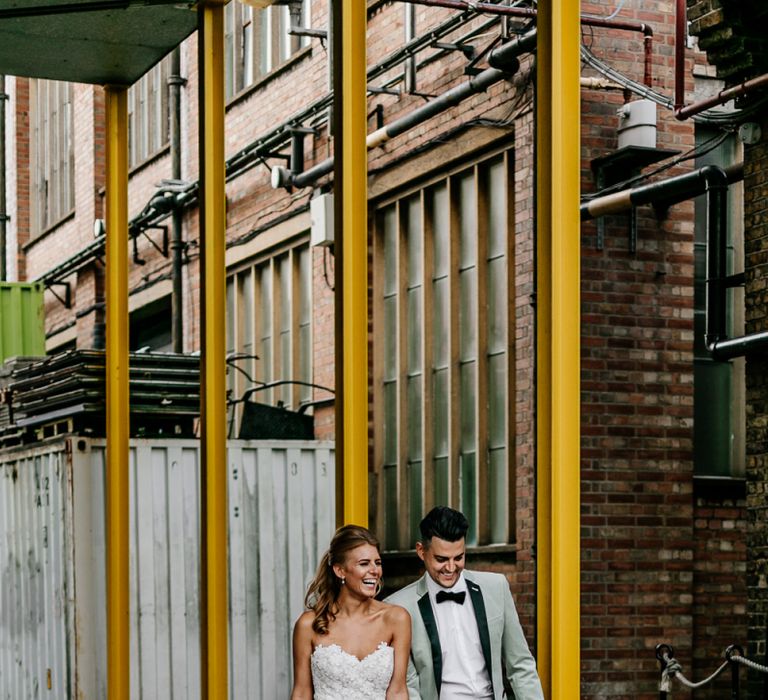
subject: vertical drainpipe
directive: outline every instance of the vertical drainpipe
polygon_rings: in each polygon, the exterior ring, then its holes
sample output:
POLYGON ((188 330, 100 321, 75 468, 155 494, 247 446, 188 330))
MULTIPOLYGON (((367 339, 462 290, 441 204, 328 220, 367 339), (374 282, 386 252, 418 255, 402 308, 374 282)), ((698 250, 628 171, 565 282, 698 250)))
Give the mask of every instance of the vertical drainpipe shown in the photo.
POLYGON ((6 136, 6 104, 8 96, 5 92, 5 75, 0 74, 0 282, 7 280, 7 265, 6 261, 7 255, 7 217, 6 194, 6 148, 5 144, 6 136))
POLYGON ((343 204, 344 194, 343 188, 335 184, 343 182, 343 160, 340 156, 343 150, 342 116, 344 97, 341 71, 336 71, 333 67, 343 65, 342 39, 341 35, 343 11, 342 2, 331 2, 329 27, 333 102, 329 108, 335 155, 333 161, 334 183, 334 362, 335 384, 335 509, 336 525, 340 528, 344 523, 344 366, 342 347, 344 332, 343 306, 344 292, 343 227, 344 208, 343 204))
POLYGON ((715 166, 705 166, 701 171, 706 183, 707 202, 706 259, 707 271, 706 294, 705 343, 708 349, 726 338, 726 293, 727 257, 726 247, 727 243, 727 204, 728 182, 727 174, 721 169, 715 166))
POLYGON ((675 80, 674 103, 674 109, 676 113, 684 106, 685 100, 685 54, 687 31, 687 7, 686 0, 676 0, 675 29, 675 57, 674 76, 675 80))
POLYGON ((106 226, 106 393, 107 402, 106 423, 107 448, 106 489, 107 599, 107 630, 108 700, 130 700, 129 600, 129 420, 128 225, 128 168, 127 87, 108 85, 105 89, 107 138, 106 226))
MULTIPOLYGON (((172 262, 172 339, 173 351, 177 353, 183 353, 183 302, 182 277, 184 248, 182 222, 182 209, 177 205, 172 211, 172 236, 171 240, 172 262)), ((171 62, 171 74, 168 79, 169 93, 172 169, 172 180, 181 181, 181 87, 185 80, 181 77, 180 56, 180 50, 177 46, 172 53, 171 62)))
POLYGON ((580 233, 579 200, 580 159, 579 2, 540 3, 538 15, 537 82, 537 257, 537 454, 536 477, 537 529, 537 651, 545 697, 555 700, 575 700, 580 697, 580 637, 579 616, 580 594, 580 364, 580 233))
POLYGON ((207 0, 198 6, 199 52, 200 183, 201 307, 201 523, 201 679, 203 700, 225 700, 228 696, 227 507, 226 390, 225 338, 226 294, 225 240, 226 232, 224 122, 224 0, 207 0))
MULTIPOLYGON (((405 40, 406 44, 411 41, 416 37, 416 8, 415 4, 405 2, 404 9, 405 16, 404 20, 405 40)), ((416 60, 415 56, 410 56, 405 60, 404 67, 404 91, 409 94, 416 92, 416 60)))

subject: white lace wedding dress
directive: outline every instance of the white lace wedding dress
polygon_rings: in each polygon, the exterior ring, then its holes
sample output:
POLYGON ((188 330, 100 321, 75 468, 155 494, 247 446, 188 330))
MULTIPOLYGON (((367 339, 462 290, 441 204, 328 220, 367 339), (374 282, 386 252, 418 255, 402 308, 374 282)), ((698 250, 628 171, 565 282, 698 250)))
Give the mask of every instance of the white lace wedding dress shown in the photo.
POLYGON ((311 658, 311 667, 314 690, 314 700, 385 700, 387 689, 394 669, 394 649, 382 641, 377 648, 362 660, 346 652, 335 643, 327 646, 319 645, 314 649, 311 658))

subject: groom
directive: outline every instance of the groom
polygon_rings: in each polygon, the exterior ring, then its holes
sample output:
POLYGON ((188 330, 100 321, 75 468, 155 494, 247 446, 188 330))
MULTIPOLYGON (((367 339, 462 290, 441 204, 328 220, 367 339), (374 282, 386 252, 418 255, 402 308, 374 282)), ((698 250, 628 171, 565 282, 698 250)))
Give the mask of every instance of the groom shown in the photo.
POLYGON ((424 563, 426 573, 418 580, 387 598, 387 602, 401 605, 409 611, 412 621, 412 642, 407 681, 410 700, 460 700, 468 699, 499 700, 505 697, 502 672, 514 691, 515 700, 543 700, 544 696, 534 661, 524 637, 506 578, 501 574, 465 571, 465 537, 469 524, 463 514, 445 506, 437 506, 420 523, 421 540, 416 543, 416 553, 424 563))

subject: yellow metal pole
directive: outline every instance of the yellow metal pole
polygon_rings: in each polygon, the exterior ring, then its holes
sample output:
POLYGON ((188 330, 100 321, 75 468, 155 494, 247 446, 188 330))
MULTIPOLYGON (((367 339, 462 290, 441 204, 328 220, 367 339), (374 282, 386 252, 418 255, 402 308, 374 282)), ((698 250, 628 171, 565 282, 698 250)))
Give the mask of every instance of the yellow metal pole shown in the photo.
POLYGON ((537 260, 536 283, 537 334, 536 381, 537 390, 536 409, 537 436, 536 441, 537 463, 536 492, 536 559, 537 603, 536 608, 537 630, 536 646, 538 670, 546 699, 551 697, 552 640, 552 599, 551 594, 552 572, 551 442, 552 430, 552 370, 551 353, 552 331, 552 281, 551 277, 552 251, 551 223, 552 149, 549 127, 552 121, 551 93, 552 83, 551 13, 542 4, 537 13, 536 94, 537 206, 537 260))
POLYGON ((203 603, 203 675, 204 697, 217 700, 228 698, 228 669, 227 530, 225 320, 226 316, 225 213, 224 92, 223 4, 208 1, 201 9, 201 140, 202 231, 201 236, 203 275, 202 288, 203 339, 201 373, 202 467, 204 471, 204 524, 203 603))
POLYGON ((107 444, 106 496, 107 540, 107 632, 108 700, 128 700, 129 696, 129 455, 129 358, 128 283, 128 205, 127 88, 109 86, 105 88, 107 140, 106 226, 106 378, 107 400, 106 426, 107 444))
POLYGON ((342 72, 343 94, 342 119, 343 147, 342 151, 343 169, 342 189, 343 193, 343 335, 344 507, 344 521, 368 526, 368 323, 367 246, 367 152, 366 49, 367 3, 356 0, 342 0, 342 72))
POLYGON ((580 242, 579 191, 580 163, 579 0, 557 0, 539 5, 537 54, 539 85, 537 108, 539 250, 537 298, 539 302, 538 364, 545 372, 539 391, 538 439, 539 551, 548 561, 539 563, 539 592, 546 588, 539 604, 549 603, 549 609, 538 611, 548 630, 541 630, 545 693, 554 700, 579 697, 580 639, 579 615, 580 587, 573 582, 580 581, 580 242))

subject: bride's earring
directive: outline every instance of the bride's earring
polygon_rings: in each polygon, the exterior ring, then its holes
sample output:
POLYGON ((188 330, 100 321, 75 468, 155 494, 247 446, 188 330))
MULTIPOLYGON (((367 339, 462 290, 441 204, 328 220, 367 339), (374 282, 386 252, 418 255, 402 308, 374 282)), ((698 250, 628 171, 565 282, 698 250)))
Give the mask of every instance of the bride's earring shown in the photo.
POLYGON ((342 577, 341 580, 341 585, 345 585, 345 581, 346 581, 345 577, 342 577))

